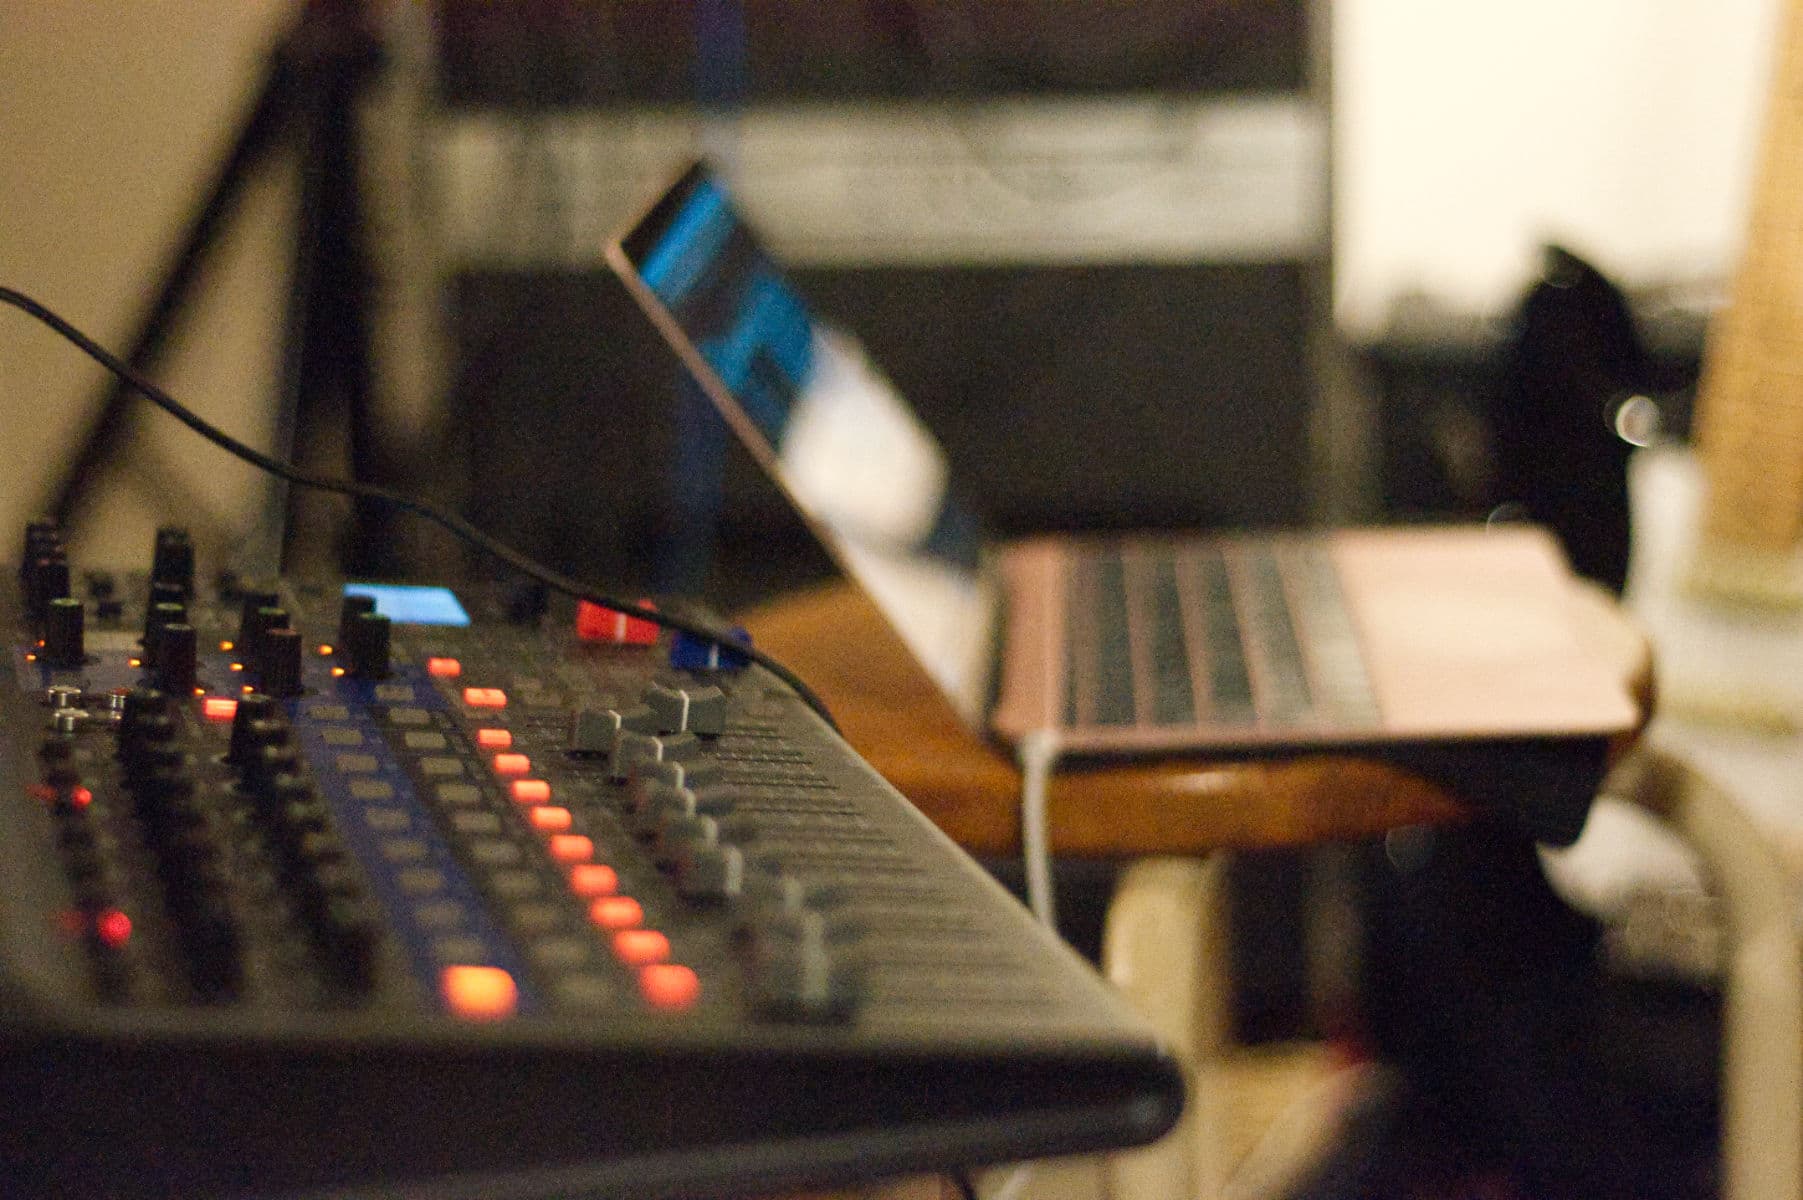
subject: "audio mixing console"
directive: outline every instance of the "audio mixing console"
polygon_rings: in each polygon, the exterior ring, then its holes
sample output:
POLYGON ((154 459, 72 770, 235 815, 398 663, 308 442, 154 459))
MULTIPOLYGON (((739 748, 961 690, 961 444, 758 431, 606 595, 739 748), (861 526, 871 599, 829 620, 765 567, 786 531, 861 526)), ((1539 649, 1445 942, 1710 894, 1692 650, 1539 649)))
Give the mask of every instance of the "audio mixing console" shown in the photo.
POLYGON ((1143 1142, 1170 1126, 1183 1100, 1180 1077, 1164 1050, 1099 980, 873 772, 777 677, 723 649, 589 604, 570 611, 492 589, 197 585, 193 549, 180 529, 161 530, 149 573, 72 572, 55 526, 27 530, 16 598, 0 600, 10 670, 0 696, 0 1186, 10 1194, 210 1197, 363 1193, 447 1196, 656 1195, 763 1189, 1143 1142))

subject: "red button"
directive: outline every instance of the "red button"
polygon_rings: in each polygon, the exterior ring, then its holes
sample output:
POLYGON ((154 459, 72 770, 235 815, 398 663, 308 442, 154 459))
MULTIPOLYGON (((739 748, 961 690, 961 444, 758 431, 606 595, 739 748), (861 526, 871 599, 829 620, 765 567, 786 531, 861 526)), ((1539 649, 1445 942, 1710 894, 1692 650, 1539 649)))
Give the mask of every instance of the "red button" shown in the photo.
POLYGON ((238 702, 235 698, 225 697, 206 697, 202 703, 202 712, 206 719, 219 722, 230 722, 235 718, 238 702))
POLYGON ((668 937, 660 931, 647 929, 632 929, 619 931, 613 937, 613 947, 616 957, 626 965, 639 966, 665 962, 669 957, 671 949, 668 937))
POLYGON ((452 1014, 467 1020, 498 1020, 514 1015, 518 1002, 518 989, 511 975, 503 969, 489 966, 455 965, 442 968, 440 979, 441 994, 452 1014))
POLYGON ((572 867, 569 878, 572 892, 580 897, 592 898, 614 894, 618 886, 618 874, 611 866, 595 863, 582 863, 572 867))
POLYGON ((478 745, 487 749, 506 749, 511 747, 513 740, 511 731, 503 728, 482 728, 477 731, 476 738, 478 745))
POLYGON ((540 779, 518 779, 510 785, 511 794, 516 802, 524 804, 542 804, 549 801, 552 793, 548 782, 540 779))
POLYGON ((542 832, 565 832, 572 826, 572 813, 566 808, 544 805, 533 807, 530 811, 530 821, 534 828, 542 832))
POLYGON ((603 928, 616 930, 635 927, 642 924, 644 915, 641 904, 634 898, 623 896, 608 896, 596 899, 590 907, 590 921, 603 928))
POLYGON ((467 687, 464 691, 464 701, 469 707, 491 709, 502 709, 506 707, 507 697, 503 689, 491 688, 467 687))
MULTIPOLYGON (((578 638, 585 641, 602 641, 633 645, 649 645, 657 642, 658 628, 654 623, 587 601, 579 601, 576 616, 576 630, 578 638)), ((639 607, 655 610, 656 606, 648 600, 639 600, 639 607)))
MULTIPOLYGON (((584 863, 594 857, 595 850, 593 840, 587 836, 571 834, 559 834, 549 838, 548 847, 552 859, 565 864, 584 863)), ((533 810, 535 814, 548 810, 541 808, 533 810)))
POLYGON ((701 990, 699 978, 691 968, 675 964, 662 963, 644 966, 639 973, 640 992, 653 1007, 669 1011, 680 1011, 691 1007, 699 1001, 701 990))
POLYGON ((493 762, 494 770, 500 775, 523 775, 529 773, 531 769, 531 764, 527 755, 516 753, 502 753, 496 755, 493 762))
POLYGON ((129 916, 120 909, 112 908, 99 913, 95 922, 96 935, 101 942, 109 948, 116 949, 122 946, 129 940, 133 927, 129 916))
POLYGON ((445 657, 428 657, 426 664, 427 671, 430 676, 441 678, 453 678, 458 677, 462 674, 461 662, 455 658, 445 657))

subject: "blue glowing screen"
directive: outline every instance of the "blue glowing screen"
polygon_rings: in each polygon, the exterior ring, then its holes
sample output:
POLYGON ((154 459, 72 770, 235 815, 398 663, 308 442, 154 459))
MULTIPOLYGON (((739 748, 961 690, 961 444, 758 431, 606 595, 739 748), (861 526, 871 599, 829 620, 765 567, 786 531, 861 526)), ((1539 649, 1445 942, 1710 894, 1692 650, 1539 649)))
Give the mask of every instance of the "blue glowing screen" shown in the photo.
POLYGON ((442 587, 346 583, 343 590, 345 595, 360 595, 374 598, 376 611, 398 624, 453 626, 469 626, 470 617, 452 591, 442 587))

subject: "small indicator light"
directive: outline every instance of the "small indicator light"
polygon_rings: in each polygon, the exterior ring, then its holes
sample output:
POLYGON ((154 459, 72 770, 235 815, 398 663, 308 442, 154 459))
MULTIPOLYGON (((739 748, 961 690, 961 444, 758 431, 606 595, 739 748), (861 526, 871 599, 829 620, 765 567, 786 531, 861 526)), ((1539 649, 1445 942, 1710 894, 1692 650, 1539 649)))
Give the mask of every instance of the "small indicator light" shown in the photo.
POLYGON ((465 1020, 498 1020, 512 1016, 518 1007, 518 988, 511 975, 497 966, 453 965, 443 968, 440 978, 440 989, 447 1006, 454 1015, 465 1020))
POLYGON ((635 927, 641 924, 644 916, 642 907, 637 900, 626 896, 605 896, 595 900, 590 908, 590 918, 593 923, 605 929, 616 930, 635 927))
POLYGON ((317 654, 323 657, 333 655, 335 651, 334 645, 321 643, 317 648, 317 654))
POLYGON ((222 640, 219 644, 219 648, 221 652, 231 652, 235 647, 235 643, 230 640, 222 640))
POLYGON ((128 915, 121 910, 115 908, 103 911, 95 919, 95 931, 98 938, 107 947, 115 949, 122 947, 129 939, 132 931, 132 923, 128 915))
POLYGON ((230 722, 236 717, 238 702, 235 698, 219 696, 203 699, 202 710, 206 719, 218 722, 230 722))
POLYGON ((503 750, 511 747, 513 741, 511 731, 505 728, 479 728, 476 735, 477 744, 486 749, 499 749, 503 750))

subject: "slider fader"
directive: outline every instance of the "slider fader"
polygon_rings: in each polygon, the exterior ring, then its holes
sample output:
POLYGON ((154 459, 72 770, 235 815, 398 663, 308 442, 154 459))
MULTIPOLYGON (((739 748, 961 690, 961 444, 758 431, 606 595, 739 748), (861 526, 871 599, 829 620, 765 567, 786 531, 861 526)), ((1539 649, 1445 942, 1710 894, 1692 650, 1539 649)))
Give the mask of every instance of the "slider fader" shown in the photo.
POLYGON ((0 1191, 18 1195, 255 1196, 359 1193, 504 1196, 696 1194, 779 1187, 1145 1142, 1175 1121, 1183 1086, 1169 1055, 1101 982, 858 758, 789 688, 733 651, 601 607, 519 605, 498 589, 232 582, 203 587, 186 533, 159 530, 148 573, 72 569, 56 526, 39 521, 25 531, 16 594, 0 601, 9 671, 0 693, 0 1009, 0 1191))

